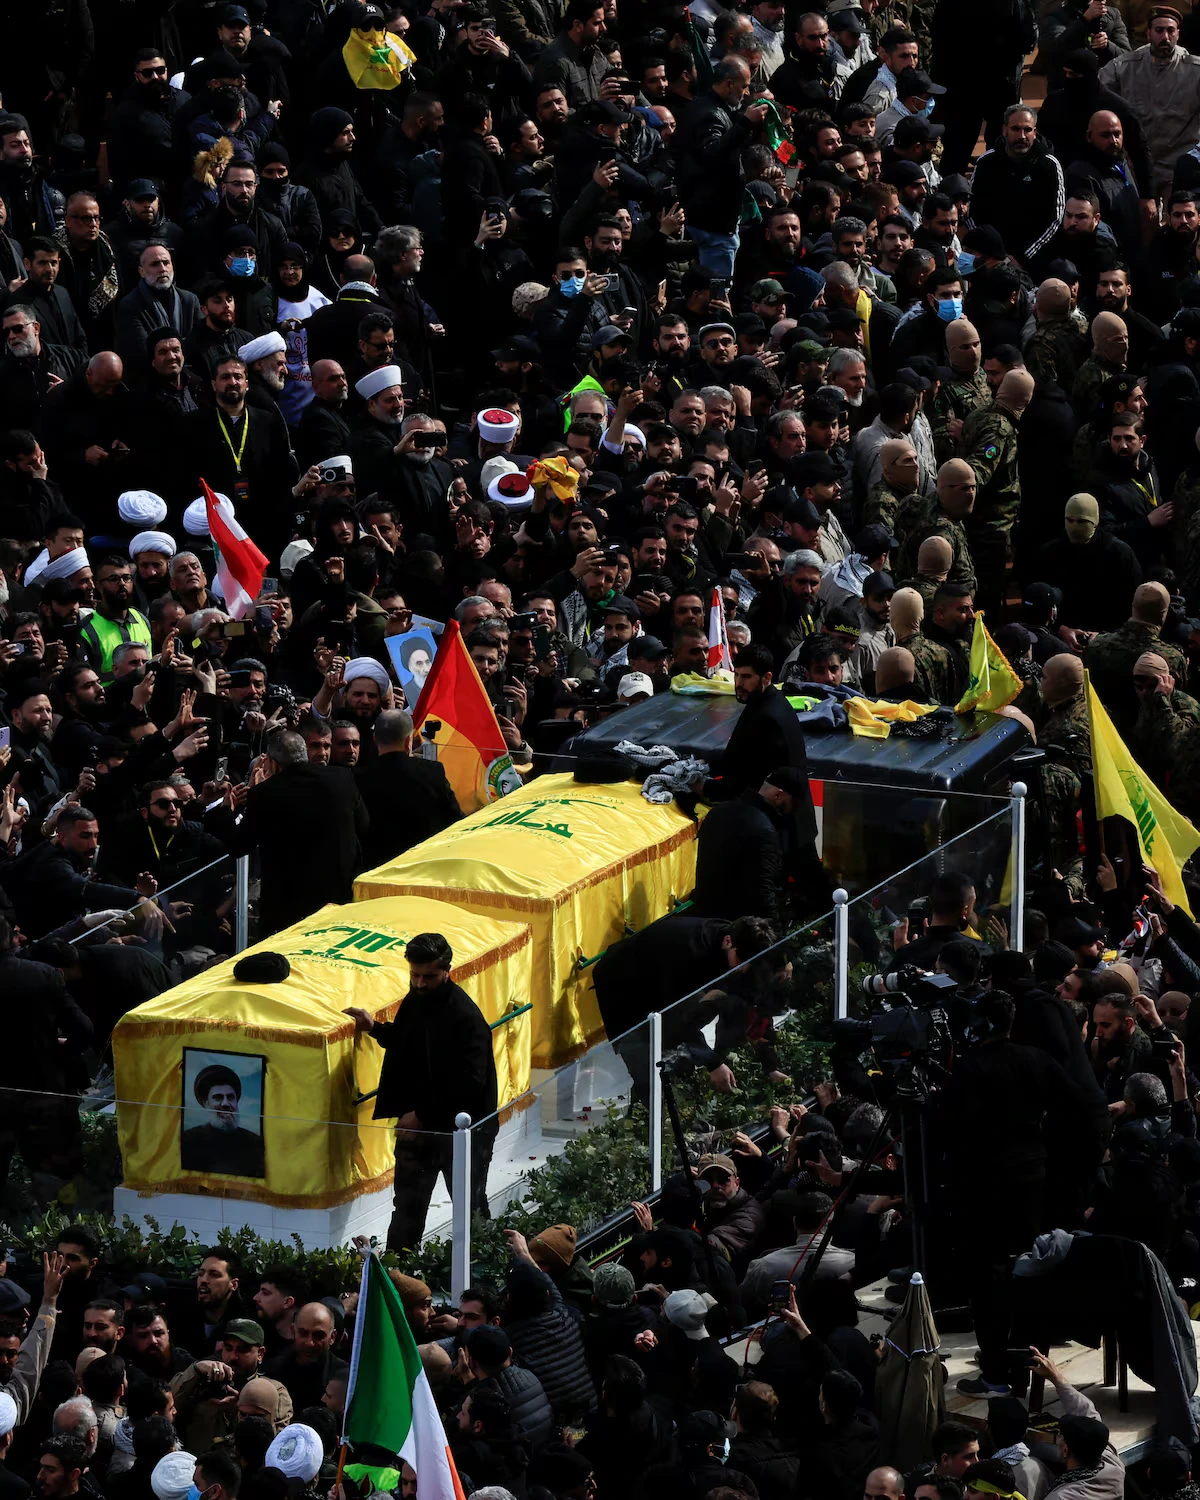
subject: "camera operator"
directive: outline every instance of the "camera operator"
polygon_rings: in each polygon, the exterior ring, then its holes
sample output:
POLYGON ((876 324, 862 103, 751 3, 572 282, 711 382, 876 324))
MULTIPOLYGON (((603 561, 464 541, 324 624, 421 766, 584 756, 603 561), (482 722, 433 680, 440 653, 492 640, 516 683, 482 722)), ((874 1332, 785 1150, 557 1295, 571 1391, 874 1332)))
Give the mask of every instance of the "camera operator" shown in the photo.
MULTIPOLYGON (((945 1110, 952 1202, 972 1205, 971 1213, 956 1215, 960 1230, 957 1249, 967 1277, 974 1325, 979 1343, 980 1377, 960 1380, 958 1390, 970 1396, 1008 1395, 1018 1371, 1009 1366, 1013 1256, 1029 1248, 1042 1228, 1048 1160, 1064 1171, 1086 1175, 1088 1163, 1078 1155, 1076 1122, 1087 1113, 1089 1100, 1065 1072, 1042 1051, 1011 1042, 1016 1005, 1007 993, 991 990, 980 1003, 979 1014, 986 1032, 979 1045, 956 1058, 945 1110)), ((1057 1222, 1057 1205, 1050 1205, 1050 1218, 1057 1222)))
POLYGON ((932 970, 942 946, 952 941, 965 941, 977 948, 981 957, 990 953, 990 948, 978 938, 967 935, 966 929, 976 927, 975 909, 976 890, 969 876, 959 873, 947 873, 938 877, 932 885, 929 898, 930 916, 923 932, 911 934, 911 917, 906 917, 898 923, 892 934, 896 957, 891 967, 909 965, 926 970, 932 970))

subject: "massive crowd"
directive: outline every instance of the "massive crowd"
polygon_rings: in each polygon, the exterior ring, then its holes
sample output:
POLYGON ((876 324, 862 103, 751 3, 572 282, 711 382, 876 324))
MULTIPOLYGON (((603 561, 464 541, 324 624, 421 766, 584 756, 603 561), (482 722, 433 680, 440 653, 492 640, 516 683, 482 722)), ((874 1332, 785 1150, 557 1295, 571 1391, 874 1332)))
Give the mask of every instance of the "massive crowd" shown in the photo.
MULTIPOLYGON (((696 911, 613 951, 596 984, 610 1028, 768 951, 795 915, 822 907, 800 732, 778 685, 953 706, 965 691, 976 608, 1023 685, 1009 713, 1048 754, 1031 830, 1025 952, 1010 952, 998 917, 979 933, 969 881, 939 881, 924 931, 896 926, 894 962, 947 973, 980 1024, 946 1091, 928 1269, 973 1305, 988 1428, 938 1427, 907 1477, 891 1467, 871 1411, 876 1356, 855 1326, 854 1288, 913 1263, 912 1206, 890 1167, 878 1193, 849 1173, 890 1153, 869 1077, 846 1062, 815 1108, 771 1115, 777 1155, 743 1135, 698 1163, 702 1205, 676 1179, 621 1259, 589 1272, 568 1225, 512 1245, 507 1285, 473 1288, 436 1316, 424 1284, 398 1281, 464 1477, 490 1500, 636 1493, 727 1500, 958 1500, 962 1494, 1116 1500, 1124 1475, 1102 1422, 1043 1355, 1030 1356, 1062 1398, 1057 1450, 1026 1445, 1024 1313, 1012 1294, 1011 1259, 1046 1228, 1139 1248, 1166 1278, 1168 1305, 1197 1278, 1195 1079, 1184 1059, 1200 936, 1131 852, 1080 843, 1092 772, 1083 671, 1142 767, 1181 813, 1200 820, 1200 705, 1189 693, 1200 584, 1200 63, 1196 14, 1138 0, 863 0, 804 9, 774 0, 496 0, 246 0, 53 0, 6 16, 0 71, 0 976, 7 1026, 0 1099, 0 1182, 18 1151, 43 1202, 82 1170, 76 1105, 122 1012, 233 948, 230 854, 257 853, 262 935, 350 895, 352 877, 449 826, 460 808, 411 717, 444 623, 457 621, 517 774, 532 778, 579 728, 708 673, 716 590, 745 719, 720 783, 690 791, 732 805, 703 834, 696 911), (236 600, 201 484, 227 500, 268 565, 256 598, 236 600), (760 1360, 745 1383, 719 1337, 773 1309, 760 1360), (817 1273, 790 1294, 837 1199, 837 1228, 817 1273), (1024 59, 1039 46, 1045 103, 1021 103, 1024 59)), ((0 1278, 0 1490, 134 1500, 220 1500, 330 1492, 352 1295, 317 1302, 281 1268, 253 1291, 226 1252, 205 1257, 193 1298, 111 1282, 85 1230, 62 1242, 28 1332, 25 1288, 0 1278)), ((733 976, 676 1037, 722 1092, 735 1088, 727 1048, 746 1043, 779 1082, 771 1019, 787 956, 733 976)), ((396 1245, 419 1234, 438 1165, 413 1148, 398 1179, 396 1245)), ((1187 1490, 1192 1459, 1172 1425, 1150 1472, 1156 1493, 1187 1490)), ((439 1081, 409 1067, 394 1094, 410 1124, 439 1081)), ((429 934, 435 995, 449 985, 444 940, 429 934)))

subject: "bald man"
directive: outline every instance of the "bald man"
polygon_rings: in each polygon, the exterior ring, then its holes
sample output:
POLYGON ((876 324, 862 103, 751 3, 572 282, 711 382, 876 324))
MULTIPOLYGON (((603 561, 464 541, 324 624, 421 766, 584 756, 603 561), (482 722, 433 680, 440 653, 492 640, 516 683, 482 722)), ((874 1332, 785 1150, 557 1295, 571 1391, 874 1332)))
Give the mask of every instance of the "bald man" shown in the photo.
POLYGON ((991 395, 983 369, 980 336, 974 325, 964 318, 947 324, 945 336, 948 363, 954 378, 941 382, 931 407, 927 411, 933 433, 937 460, 940 465, 956 453, 964 422, 969 415, 987 404, 991 395))
POLYGON ((1019 420, 1033 395, 1034 379, 1027 368, 1014 368, 1004 375, 991 403, 975 411, 965 420, 960 441, 961 455, 974 471, 978 487, 973 510, 965 525, 978 586, 976 600, 979 608, 995 612, 1001 602, 1011 535, 1020 507, 1021 495, 1017 464, 1017 432, 1019 420))
POLYGON ((1065 155, 1063 161, 1068 182, 1079 183, 1086 182, 1100 199, 1100 218, 1116 238, 1122 260, 1129 261, 1140 258, 1143 243, 1142 226, 1143 209, 1125 148, 1125 131, 1120 117, 1111 110, 1101 109, 1092 114, 1087 125, 1085 146, 1068 167, 1065 155))
POLYGON ((1080 422, 1089 422, 1094 418, 1103 382, 1126 371, 1129 355, 1129 333, 1125 320, 1111 312, 1099 312, 1091 325, 1092 353, 1080 368, 1070 393, 1073 407, 1080 422))
POLYGON ((1026 351, 1026 365, 1040 386, 1054 384, 1070 395, 1079 370, 1089 355, 1088 342, 1071 316, 1071 292, 1065 282, 1051 277, 1039 286, 1035 300, 1035 315, 1037 327, 1026 351))
POLYGON ((935 494, 927 496, 914 496, 900 506, 896 519, 896 530, 902 544, 895 563, 897 576, 904 578, 918 570, 918 554, 922 543, 931 536, 942 536, 949 542, 952 550, 952 560, 946 576, 947 582, 966 585, 974 594, 977 584, 965 523, 973 512, 977 491, 977 480, 972 466, 963 459, 949 458, 938 470, 935 494))
POLYGON ((899 587, 912 590, 919 594, 926 608, 930 606, 937 589, 946 579, 954 556, 951 544, 945 537, 936 535, 926 538, 918 548, 916 573, 900 582, 899 587))
POLYGON ((905 438, 887 439, 880 448, 882 476, 870 486, 863 510, 862 525, 881 524, 892 530, 899 509, 906 498, 917 492, 920 476, 919 460, 914 444, 905 438))
POLYGON ((1128 739, 1135 727, 1140 705, 1134 686, 1134 668, 1139 658, 1148 651, 1163 659, 1177 686, 1185 687, 1188 679, 1186 661, 1179 649, 1162 638, 1162 629, 1169 611, 1170 597, 1162 583, 1142 583, 1134 592, 1131 617, 1117 630, 1095 636, 1088 645, 1084 658, 1093 686, 1123 738, 1128 739))
POLYGON ((1193 765, 1195 758, 1192 746, 1200 732, 1200 704, 1179 686, 1166 659, 1158 652, 1146 651, 1139 656, 1133 667, 1133 686, 1140 705, 1129 747, 1136 761, 1173 800, 1188 794, 1181 790, 1181 764, 1193 765))

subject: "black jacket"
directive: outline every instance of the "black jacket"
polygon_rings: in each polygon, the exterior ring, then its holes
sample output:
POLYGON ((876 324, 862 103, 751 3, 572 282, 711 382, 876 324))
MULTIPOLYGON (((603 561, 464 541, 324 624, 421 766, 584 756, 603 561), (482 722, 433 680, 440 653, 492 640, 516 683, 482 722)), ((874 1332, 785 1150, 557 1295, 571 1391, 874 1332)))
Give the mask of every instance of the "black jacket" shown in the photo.
POLYGON ((1086 185, 1096 192, 1100 200, 1102 219, 1116 238, 1123 259, 1132 260, 1141 253, 1142 240, 1139 196, 1131 165, 1124 158, 1118 163, 1087 144, 1077 155, 1063 161, 1068 191, 1073 186, 1086 185))
POLYGON ((784 1447, 780 1440, 769 1433, 762 1434, 739 1432, 730 1441, 729 1466, 749 1476, 756 1486, 761 1500, 793 1500, 800 1463, 799 1454, 784 1447))
POLYGON ((505 196, 498 166, 499 158, 489 152, 477 134, 465 133, 446 150, 443 169, 442 202, 446 237, 452 248, 460 250, 469 245, 478 232, 486 199, 505 196))
POLYGON ((92 1024, 69 994, 62 973, 56 968, 7 955, 0 955, 0 991, 4 996, 6 1020, 6 1045, 0 1065, 0 1081, 9 1086, 62 1093, 68 1081, 64 1061, 80 1054, 92 1039, 92 1024))
POLYGON ((344 156, 322 153, 301 164, 297 172, 297 181, 310 190, 315 198, 323 226, 328 226, 337 213, 347 213, 353 216, 363 230, 372 236, 382 226, 378 214, 352 173, 348 160, 344 156))
POLYGON ((1148 451, 1142 450, 1133 465, 1117 458, 1108 442, 1098 448, 1094 463, 1094 491, 1101 509, 1101 526, 1112 535, 1125 542, 1134 552, 1143 569, 1156 566, 1169 542, 1170 527, 1155 527, 1150 524, 1151 515, 1163 502, 1157 471, 1148 451))
POLYGON ((509 1273, 509 1310, 505 1324, 515 1355, 538 1377, 558 1419, 596 1410, 596 1394, 586 1363, 579 1324, 562 1300, 561 1294, 551 1278, 528 1261, 514 1263, 509 1273))
POLYGON ((110 170, 115 184, 123 186, 135 177, 145 176, 164 185, 176 177, 179 166, 175 153, 173 132, 175 115, 182 106, 190 102, 190 96, 182 90, 171 88, 165 97, 159 98, 136 81, 127 90, 108 121, 107 135, 110 170))
POLYGON ((731 921, 743 916, 765 917, 778 925, 782 915, 784 874, 784 842, 788 820, 754 789, 745 791, 735 799, 713 807, 701 825, 697 850, 696 884, 692 896, 694 914, 704 917, 719 917, 731 921))
MULTIPOLYGON (((717 777, 706 783, 704 796, 709 800, 728 800, 747 790, 757 790, 772 771, 787 765, 807 775, 807 763, 804 738, 796 714, 781 691, 772 685, 765 688, 743 708, 723 753, 717 777)), ((802 845, 813 844, 816 836, 815 815, 809 795, 795 813, 797 838, 802 845)))
POLYGON ((1102 530, 1097 530, 1086 547, 1076 546, 1063 535, 1046 544, 1036 555, 1031 576, 1058 588, 1064 593, 1058 616, 1063 624, 1092 631, 1107 631, 1119 628, 1128 617, 1128 602, 1142 579, 1142 569, 1134 553, 1126 543, 1102 530))
POLYGON ((454 1131, 456 1114, 466 1111, 476 1123, 487 1118, 495 1131, 498 1088, 490 1028, 477 1005, 459 985, 449 982, 435 991, 409 990, 392 1021, 376 1021, 370 1036, 385 1050, 373 1118, 393 1118, 414 1111, 425 1130, 454 1131))
POLYGON ((722 945, 730 923, 723 920, 679 915, 655 923, 609 947, 593 970, 596 997, 607 1035, 614 1039, 642 1021, 652 1010, 662 1010, 677 1000, 717 980, 728 968, 722 945))
POLYGON ((4 886, 13 902, 22 931, 30 938, 37 938, 87 912, 104 909, 133 907, 140 898, 134 889, 91 881, 58 843, 52 840, 34 847, 14 862, 1 867, 4 886))
POLYGON ((143 369, 148 362, 147 340, 150 334, 160 329, 171 328, 177 333, 182 344, 203 317, 197 297, 185 289, 173 287, 166 296, 160 296, 145 280, 139 280, 137 284, 119 304, 117 314, 119 351, 131 370, 143 369))
POLYGON ((304 764, 287 766, 250 790, 242 818, 230 841, 239 854, 258 849, 261 868, 260 918, 263 935, 274 933, 306 917, 326 903, 347 904, 352 898, 352 879, 361 867, 359 839, 367 827, 367 815, 353 778, 340 768, 304 764))
POLYGON ((859 1411, 847 1422, 826 1425, 819 1433, 817 1442, 806 1452, 804 1466, 797 1483, 796 1500, 857 1500, 862 1494, 867 1476, 878 1463, 880 1455, 879 1422, 871 1412, 859 1411))
POLYGON ((364 869, 373 869, 447 828, 463 815, 441 764, 416 756, 392 753, 379 756, 358 774, 359 791, 369 815, 369 826, 362 840, 364 869))
MULTIPOLYGON (((196 217, 188 232, 188 245, 191 255, 191 275, 194 280, 213 272, 220 272, 223 268, 225 252, 222 246, 223 236, 237 222, 223 199, 196 217)), ((281 221, 273 214, 255 203, 245 223, 253 230, 258 247, 257 268, 259 276, 269 280, 279 263, 287 236, 281 221)))
POLYGON ((741 159, 745 147, 751 143, 755 128, 740 114, 733 114, 711 88, 698 96, 675 134, 671 150, 679 166, 677 177, 680 198, 689 220, 700 228, 714 233, 732 234, 739 221, 745 175, 741 159))
POLYGON ((1004 243, 1014 257, 1024 265, 1035 259, 1060 227, 1065 205, 1063 167, 1039 137, 1025 156, 1012 157, 1003 148, 988 151, 977 161, 972 182, 971 219, 973 224, 1004 225, 1004 243))
POLYGON ((1125 145, 1140 195, 1149 198, 1155 196, 1154 169, 1141 125, 1129 102, 1120 95, 1100 85, 1098 78, 1065 79, 1062 87, 1051 90, 1038 112, 1038 130, 1050 143, 1060 162, 1073 160, 1085 145, 1088 122, 1096 111, 1110 111, 1117 114, 1123 125, 1125 145))
POLYGON ((530 1450, 535 1453, 551 1441, 555 1434, 552 1408, 539 1379, 531 1370, 510 1364, 489 1379, 481 1388, 495 1390, 508 1402, 511 1418, 529 1444, 530 1450))

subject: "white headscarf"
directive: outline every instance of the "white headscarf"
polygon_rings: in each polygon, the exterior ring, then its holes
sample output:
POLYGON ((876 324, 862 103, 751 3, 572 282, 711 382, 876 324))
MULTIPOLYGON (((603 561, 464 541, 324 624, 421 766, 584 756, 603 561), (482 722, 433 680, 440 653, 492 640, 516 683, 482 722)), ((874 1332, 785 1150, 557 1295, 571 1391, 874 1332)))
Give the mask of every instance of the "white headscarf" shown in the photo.
POLYGON ((273 1440, 266 1452, 264 1466, 278 1469, 287 1478, 297 1478, 306 1483, 311 1482, 319 1473, 324 1457, 323 1443, 315 1430, 305 1424, 293 1423, 282 1430, 273 1440))

